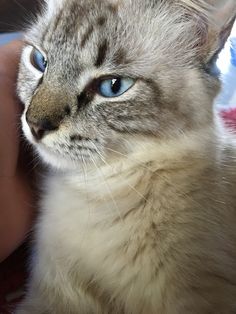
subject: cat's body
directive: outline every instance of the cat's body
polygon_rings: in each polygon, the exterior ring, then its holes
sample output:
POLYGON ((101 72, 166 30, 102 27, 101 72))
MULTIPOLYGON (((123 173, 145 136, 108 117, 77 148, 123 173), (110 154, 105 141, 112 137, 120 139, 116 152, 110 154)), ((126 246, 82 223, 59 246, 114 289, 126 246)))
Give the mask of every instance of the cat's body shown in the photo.
POLYGON ((227 160, 223 173, 218 159, 209 159, 209 154, 201 156, 194 146, 183 156, 167 156, 169 163, 160 163, 155 155, 151 158, 148 150, 141 157, 148 160, 134 167, 132 161, 125 160, 114 165, 117 173, 113 175, 110 166, 102 168, 91 176, 55 175, 50 179, 37 232, 37 254, 33 265, 35 269, 31 288, 33 296, 29 295, 29 308, 20 313, 129 313, 192 314, 204 313, 232 314, 236 312, 236 249, 235 183, 227 173, 234 172, 233 167, 227 168, 227 160))
MULTIPOLYGON (((200 53, 195 38, 193 42, 182 32, 190 27, 186 12, 167 1, 88 1, 70 1, 67 5, 61 1, 62 9, 49 28, 51 36, 44 32, 42 41, 48 57, 48 68, 42 81, 39 73, 30 74, 31 86, 25 79, 29 71, 27 67, 27 47, 23 57, 19 82, 19 92, 27 107, 23 118, 24 131, 28 138, 36 144, 44 159, 60 169, 49 174, 46 180, 40 215, 36 228, 36 242, 32 265, 33 269, 27 298, 18 309, 17 314, 114 314, 236 314, 236 179, 233 152, 222 149, 213 131, 212 102, 219 88, 218 79, 206 68, 218 44, 204 48, 199 63, 194 61, 194 56, 200 53), (117 100, 93 95, 92 85, 85 82, 93 77, 126 76, 136 79, 135 85, 117 100), (83 66, 76 68, 74 63, 63 55, 69 44, 77 44, 73 37, 69 36, 73 24, 57 33, 62 18, 69 17, 72 22, 82 11, 87 29, 80 34, 80 45, 75 52, 83 66), (137 42, 140 35, 139 25, 149 30, 151 39, 137 42), (58 58, 66 66, 61 73, 55 68, 58 58), (91 41, 96 41, 98 45, 92 46, 83 54, 84 47, 91 41), (159 51, 156 58, 161 61, 154 65, 155 53, 150 50, 152 46, 159 51), (52 42, 60 47, 53 60, 52 42), (160 30, 152 31, 156 19, 160 21, 160 30), (100 28, 106 26, 101 33, 94 30, 94 20, 100 28), (129 40, 126 47, 120 38, 121 34, 129 40), (136 14, 136 25, 128 22, 132 17, 136 14), (75 101, 73 95, 77 86, 80 90, 75 101), (178 26, 176 33, 171 35, 171 27, 178 26), (111 31, 108 39, 104 39, 105 30, 111 31), (111 33, 115 30, 118 37, 112 38, 111 33), (160 44, 151 43, 157 37, 160 44), (114 39, 113 51, 108 51, 114 39), (74 74, 81 72, 82 79, 74 74), (47 122, 39 125, 46 116, 47 122), (163 37, 164 29, 169 38, 163 37), (143 15, 144 22, 137 19, 143 15), (176 48, 180 49, 170 58, 176 48)), ((47 17, 51 16, 54 3, 50 2, 47 17)), ((29 38, 38 36, 37 32, 32 32, 29 38)))

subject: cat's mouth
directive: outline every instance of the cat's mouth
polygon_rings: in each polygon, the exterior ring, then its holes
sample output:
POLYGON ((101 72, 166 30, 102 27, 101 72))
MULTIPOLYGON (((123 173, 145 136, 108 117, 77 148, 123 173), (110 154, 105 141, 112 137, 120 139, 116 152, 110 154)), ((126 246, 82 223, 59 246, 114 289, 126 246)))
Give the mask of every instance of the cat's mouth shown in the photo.
POLYGON ((40 132, 38 129, 36 135, 35 132, 26 121, 25 115, 22 115, 22 121, 23 131, 27 139, 36 149, 43 161, 57 168, 77 168, 81 166, 81 163, 90 163, 95 161, 100 153, 101 144, 97 138, 91 139, 75 133, 70 134, 66 132, 62 133, 57 131, 52 132, 40 138, 40 132))
POLYGON ((82 148, 78 150, 69 148, 69 146, 63 146, 63 148, 59 145, 55 145, 54 147, 50 147, 42 143, 35 145, 35 146, 38 153, 45 163, 55 168, 60 169, 68 170, 69 169, 80 169, 82 165, 86 165, 92 162, 96 159, 95 152, 90 150, 86 148, 82 148))

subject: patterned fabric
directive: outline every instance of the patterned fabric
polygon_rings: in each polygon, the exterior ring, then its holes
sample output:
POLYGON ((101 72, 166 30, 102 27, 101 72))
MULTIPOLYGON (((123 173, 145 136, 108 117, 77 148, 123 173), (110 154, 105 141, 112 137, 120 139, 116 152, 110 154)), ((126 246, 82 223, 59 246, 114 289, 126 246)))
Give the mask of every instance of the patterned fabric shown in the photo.
POLYGON ((225 127, 231 130, 231 133, 233 130, 233 133, 236 132, 236 108, 228 108, 230 109, 225 109, 220 112, 220 115, 223 120, 224 124, 224 128, 225 127))

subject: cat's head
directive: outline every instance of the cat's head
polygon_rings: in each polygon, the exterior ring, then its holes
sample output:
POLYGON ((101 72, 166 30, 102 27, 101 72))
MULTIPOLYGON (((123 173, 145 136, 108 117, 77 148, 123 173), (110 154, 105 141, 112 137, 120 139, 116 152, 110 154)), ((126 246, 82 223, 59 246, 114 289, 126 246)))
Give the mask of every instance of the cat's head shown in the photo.
POLYGON ((215 57, 225 38, 226 31, 220 31, 219 23, 208 18, 207 14, 212 10, 198 0, 181 0, 177 1, 165 0, 47 0, 44 13, 26 34, 26 44, 23 51, 18 83, 19 95, 26 107, 22 119, 24 132, 29 141, 33 143, 46 162, 60 168, 80 167, 81 161, 90 162, 105 162, 143 148, 139 143, 151 141, 158 145, 170 139, 176 139, 207 127, 212 122, 212 106, 213 100, 219 90, 219 82, 214 66, 215 57))

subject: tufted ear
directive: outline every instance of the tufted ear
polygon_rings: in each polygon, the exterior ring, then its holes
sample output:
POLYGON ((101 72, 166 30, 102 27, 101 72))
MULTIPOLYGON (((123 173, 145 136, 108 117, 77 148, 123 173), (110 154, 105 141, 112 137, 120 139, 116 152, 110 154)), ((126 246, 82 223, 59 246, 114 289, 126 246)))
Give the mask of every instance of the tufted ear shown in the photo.
POLYGON ((208 64, 212 61, 217 58, 218 53, 220 52, 229 36, 233 26, 235 20, 236 14, 236 0, 180 0, 182 5, 195 21, 195 27, 196 31, 195 36, 197 37, 195 43, 197 50, 198 57, 203 63, 208 64))

